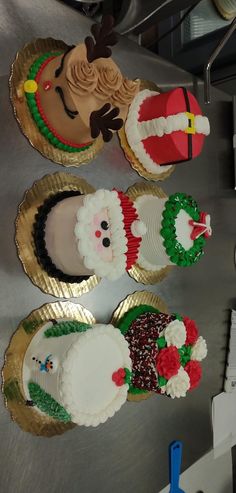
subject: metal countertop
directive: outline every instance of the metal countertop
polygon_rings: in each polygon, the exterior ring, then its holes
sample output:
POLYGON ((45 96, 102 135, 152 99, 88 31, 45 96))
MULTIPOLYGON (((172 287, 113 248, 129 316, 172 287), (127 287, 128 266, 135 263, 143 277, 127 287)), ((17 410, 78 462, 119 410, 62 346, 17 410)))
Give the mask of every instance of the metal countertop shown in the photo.
MULTIPOLYGON (((203 363, 203 381, 199 389, 189 394, 187 398, 173 401, 157 396, 141 403, 126 403, 114 417, 96 429, 77 428, 61 436, 48 439, 34 437, 22 431, 12 422, 0 396, 0 491, 6 493, 93 493, 97 492, 106 493, 155 493, 168 483, 168 443, 175 439, 183 440, 184 449, 183 468, 188 467, 212 447, 211 420, 211 398, 222 389, 230 311, 235 305, 235 270, 233 261, 236 236, 236 225, 234 214, 236 197, 233 189, 232 102, 230 97, 220 91, 212 90, 212 105, 203 109, 211 121, 211 135, 206 140, 202 155, 192 162, 178 165, 171 177, 160 185, 168 193, 183 191, 193 195, 201 207, 212 215, 213 237, 207 244, 205 255, 197 265, 184 269, 175 268, 165 280, 156 286, 147 287, 165 300, 171 310, 190 316, 197 321, 202 335, 208 340, 209 356, 203 363)), ((48 173, 63 171, 81 176, 95 187, 118 187, 125 191, 129 185, 142 180, 125 159, 116 137, 109 143, 93 162, 80 168, 64 168, 47 160, 31 147, 15 121, 9 99, 8 78, 10 67, 17 50, 34 37, 54 37, 72 44, 82 40, 89 31, 90 22, 57 0, 34 2, 27 0, 9 0, 0 4, 0 45, 1 49, 0 78, 0 185, 1 224, 0 257, 1 284, 0 289, 0 362, 2 366, 5 349, 20 320, 35 308, 55 299, 41 292, 26 276, 17 257, 14 241, 14 222, 18 205, 25 191, 36 180, 48 173)), ((203 83, 185 72, 123 38, 114 50, 114 57, 123 72, 131 78, 139 77, 155 81, 162 90, 182 85, 192 90, 203 105, 203 83)), ((99 322, 108 322, 114 309, 126 295, 144 287, 125 275, 119 281, 112 283, 103 281, 91 292, 77 300, 92 312, 99 322)))

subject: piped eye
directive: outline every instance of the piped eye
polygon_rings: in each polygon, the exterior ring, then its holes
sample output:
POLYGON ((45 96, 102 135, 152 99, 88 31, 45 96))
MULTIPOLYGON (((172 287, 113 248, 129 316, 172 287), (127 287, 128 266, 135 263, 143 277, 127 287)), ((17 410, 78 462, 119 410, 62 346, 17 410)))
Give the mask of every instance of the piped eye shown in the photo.
POLYGON ((107 221, 102 221, 101 224, 101 228, 104 230, 108 230, 109 226, 107 221))
POLYGON ((110 245, 110 239, 106 237, 104 239, 103 237, 102 243, 104 247, 109 247, 110 245))

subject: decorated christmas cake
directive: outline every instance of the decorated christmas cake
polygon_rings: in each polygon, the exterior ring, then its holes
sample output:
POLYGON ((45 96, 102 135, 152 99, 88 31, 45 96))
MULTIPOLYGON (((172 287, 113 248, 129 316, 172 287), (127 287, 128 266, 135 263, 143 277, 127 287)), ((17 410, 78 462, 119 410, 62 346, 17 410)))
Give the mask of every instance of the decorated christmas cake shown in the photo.
POLYGON ((184 88, 177 88, 165 93, 157 94, 157 92, 146 89, 139 92, 135 97, 130 107, 125 125, 125 132, 128 143, 134 154, 145 170, 156 175, 168 170, 173 164, 189 160, 197 156, 201 153, 206 134, 209 135, 210 129, 208 118, 202 115, 201 109, 196 99, 193 94, 184 88))
POLYGON ((25 352, 22 367, 22 379, 26 405, 31 406, 37 411, 65 423, 72 422, 79 425, 96 426, 113 416, 121 407, 129 397, 143 395, 151 392, 166 395, 172 398, 186 397, 186 393, 199 385, 202 373, 200 362, 207 354, 206 342, 199 334, 195 322, 187 317, 182 317, 176 314, 168 315, 150 305, 141 304, 128 310, 117 323, 117 329, 112 325, 90 324, 71 319, 52 319, 42 323, 36 322, 33 328, 35 332, 25 352))
POLYGON ((48 198, 38 210, 33 228, 33 237, 37 259, 42 268, 51 276, 65 282, 80 282, 93 274, 113 280, 117 279, 136 264, 147 271, 155 271, 168 265, 189 266, 197 262, 201 257, 204 251, 206 239, 211 236, 210 216, 205 212, 201 212, 193 198, 183 193, 176 193, 167 198, 160 198, 153 193, 144 193, 133 201, 127 194, 116 190, 110 191, 102 189, 84 196, 75 190, 60 192, 48 198))
POLYGON ((113 30, 113 17, 105 16, 100 24, 94 24, 91 29, 92 36, 88 36, 85 41, 77 46, 71 46, 64 50, 46 52, 35 58, 28 72, 28 76, 23 85, 23 93, 26 98, 29 111, 39 132, 56 148, 70 153, 83 151, 89 148, 97 137, 101 135, 104 141, 108 141, 112 138, 113 132, 121 128, 126 117, 129 106, 139 89, 139 83, 125 78, 111 57, 111 51, 110 47, 116 44, 117 38, 113 30))

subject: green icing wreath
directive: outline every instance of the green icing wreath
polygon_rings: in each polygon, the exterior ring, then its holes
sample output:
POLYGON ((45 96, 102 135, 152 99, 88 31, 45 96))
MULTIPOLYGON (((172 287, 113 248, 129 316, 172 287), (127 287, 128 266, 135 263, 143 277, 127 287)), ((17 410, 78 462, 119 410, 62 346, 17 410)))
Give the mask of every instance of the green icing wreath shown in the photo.
POLYGON ((41 411, 55 419, 62 421, 65 423, 71 422, 71 417, 64 408, 64 407, 59 404, 54 398, 42 389, 39 385, 34 382, 29 382, 28 387, 30 398, 33 402, 41 411))
POLYGON ((163 212, 162 228, 159 232, 163 238, 163 243, 167 253, 173 263, 182 266, 189 266, 198 261, 203 254, 203 248, 205 244, 205 238, 202 236, 194 240, 193 246, 187 250, 177 241, 176 234, 175 221, 177 216, 181 209, 188 213, 194 221, 199 221, 200 216, 200 212, 196 202, 192 197, 182 193, 177 193, 172 195, 171 195, 165 204, 165 208, 163 212))
MULTIPOLYGON (((27 101, 28 106, 31 114, 40 132, 53 146, 61 150, 72 153, 75 152, 81 152, 85 150, 90 148, 92 144, 80 148, 76 148, 63 143, 52 133, 45 123, 40 114, 37 105, 35 95, 34 93, 25 93, 27 101)), ((31 66, 28 75, 28 80, 35 80, 38 72, 41 66, 49 57, 54 56, 60 56, 64 52, 48 52, 43 55, 36 59, 36 60, 31 66)))

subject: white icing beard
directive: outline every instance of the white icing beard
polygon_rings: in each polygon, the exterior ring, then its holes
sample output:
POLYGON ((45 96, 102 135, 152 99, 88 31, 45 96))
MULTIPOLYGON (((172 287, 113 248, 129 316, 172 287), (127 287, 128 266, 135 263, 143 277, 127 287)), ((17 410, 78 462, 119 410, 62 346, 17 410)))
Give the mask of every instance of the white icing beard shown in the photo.
MULTIPOLYGON (((37 384, 63 406, 71 416, 72 422, 80 425, 95 426, 104 422, 118 411, 127 399, 128 384, 117 386, 112 379, 112 375, 120 368, 127 368, 131 371, 131 361, 129 355, 128 343, 119 330, 110 325, 101 325, 97 324, 85 332, 47 338, 43 335, 46 329, 53 326, 52 322, 48 322, 39 329, 29 345, 24 357, 22 378, 24 391, 26 399, 30 400, 28 388, 28 383, 33 382, 37 384), (49 354, 55 365, 54 371, 40 371, 40 366, 32 357, 40 358, 43 362, 49 354)), ((61 318, 58 322, 62 322, 61 318)))

